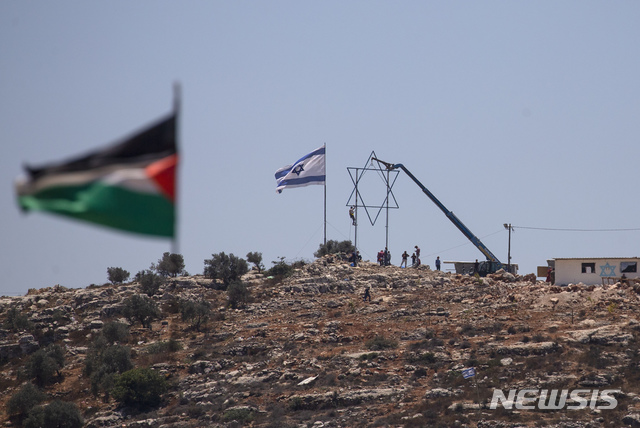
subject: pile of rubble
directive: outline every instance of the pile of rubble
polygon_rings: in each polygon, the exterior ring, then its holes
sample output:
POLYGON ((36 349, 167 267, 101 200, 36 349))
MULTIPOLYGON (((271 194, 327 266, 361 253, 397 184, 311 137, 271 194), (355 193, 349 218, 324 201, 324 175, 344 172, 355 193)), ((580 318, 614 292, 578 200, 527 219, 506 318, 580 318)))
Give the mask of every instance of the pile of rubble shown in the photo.
MULTIPOLYGON (((253 271, 243 277, 252 298, 243 308, 230 309, 225 291, 212 280, 199 276, 170 279, 153 299, 163 308, 163 317, 146 330, 132 325, 130 345, 136 365, 147 365, 166 376, 171 386, 160 407, 143 414, 91 395, 90 382, 82 374, 88 346, 105 322, 122 319, 123 299, 140 292, 140 284, 108 285, 73 290, 62 287, 34 290, 22 297, 0 298, 0 321, 13 307, 28 315, 36 330, 48 330, 47 340, 64 345, 67 353, 62 380, 44 391, 51 397, 73 401, 83 413, 88 427, 122 426, 149 427, 250 426, 293 427, 424 426, 511 427, 534 426, 582 427, 640 426, 639 348, 637 344, 639 298, 635 290, 625 285, 553 287, 530 276, 516 276, 502 271, 484 278, 434 271, 425 266, 414 268, 383 267, 365 262, 356 267, 326 257, 304 266, 280 282, 253 271), (544 390, 614 390, 614 408, 593 400, 585 408, 571 409, 571 399, 555 410, 544 410, 537 401, 544 390), (207 299, 216 313, 201 332, 190 329, 177 312, 168 310, 177 299, 207 299), (183 350, 151 358, 144 352, 152 343, 172 339, 180 342, 183 350), (492 402, 496 389, 508 396, 510 390, 529 390, 528 403, 492 402), (474 367, 474 377, 464 378, 463 370, 474 367), (362 300, 367 287, 372 300, 362 300)), ((24 381, 17 376, 29 355, 44 345, 37 333, 1 331, 0 339, 1 382, 0 401, 6 403, 24 381)), ((5 427, 13 424, 6 411, 1 417, 5 427)))

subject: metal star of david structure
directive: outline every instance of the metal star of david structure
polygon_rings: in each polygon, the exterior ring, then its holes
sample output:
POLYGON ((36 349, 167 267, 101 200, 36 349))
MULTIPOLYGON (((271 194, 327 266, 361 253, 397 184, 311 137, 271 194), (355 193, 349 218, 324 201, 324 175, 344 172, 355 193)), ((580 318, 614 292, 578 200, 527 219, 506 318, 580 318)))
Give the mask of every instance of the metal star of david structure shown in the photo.
POLYGON ((392 191, 392 188, 398 176, 399 171, 395 170, 390 171, 385 169, 377 168, 367 165, 372 165, 372 158, 376 158, 376 153, 372 151, 363 169, 359 168, 347 167, 348 171, 354 186, 346 206, 354 206, 363 207, 372 226, 375 224, 383 208, 398 209, 399 207, 396 198, 392 191), (387 190, 386 194, 381 204, 377 205, 368 205, 363 198, 361 189, 359 189, 359 185, 365 173, 371 171, 377 172, 387 190), (375 218, 369 210, 369 209, 377 209, 377 214, 374 210, 375 218))

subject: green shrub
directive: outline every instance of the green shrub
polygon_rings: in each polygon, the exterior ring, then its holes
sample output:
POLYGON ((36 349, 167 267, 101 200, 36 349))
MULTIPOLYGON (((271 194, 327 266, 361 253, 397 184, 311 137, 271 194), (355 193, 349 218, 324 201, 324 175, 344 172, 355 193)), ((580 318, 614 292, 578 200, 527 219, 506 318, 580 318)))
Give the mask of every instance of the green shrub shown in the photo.
POLYGON ((178 341, 174 339, 171 339, 167 341, 162 341, 156 342, 152 344, 147 347, 147 352, 150 354, 162 354, 167 353, 176 352, 183 349, 182 344, 178 341))
POLYGON ((72 321, 71 320, 70 316, 63 311, 59 309, 55 308, 53 312, 52 317, 53 322, 57 325, 59 326, 63 326, 68 324, 72 321))
POLYGON ((502 365, 499 358, 492 358, 487 361, 487 364, 489 368, 497 368, 502 367, 502 365))
MULTIPOLYGON (((504 328, 504 324, 501 322, 497 321, 481 329, 483 330, 487 333, 492 334, 498 333, 504 328)), ((515 334, 515 329, 514 332, 509 334, 515 334)), ((509 327, 512 328, 514 327, 509 327)))
POLYGON ((610 359, 603 355, 602 351, 599 347, 595 346, 590 346, 588 350, 581 356, 581 361, 588 365, 597 369, 603 369, 608 367, 611 363, 610 359))
POLYGON ((359 359, 363 361, 372 360, 378 358, 379 354, 375 352, 371 352, 373 353, 368 353, 360 355, 359 359))
POLYGON ((135 368, 118 376, 115 380, 115 385, 112 391, 113 396, 116 400, 125 405, 141 409, 156 407, 160 404, 162 394, 166 393, 167 387, 165 379, 160 375, 151 369, 147 368, 135 368))
POLYGON ((209 278, 221 279, 226 287, 232 282, 239 280, 242 276, 248 272, 248 265, 245 259, 239 258, 232 254, 227 255, 223 252, 216 254, 212 254, 212 259, 205 259, 204 275, 209 278))
POLYGON ((546 341, 550 341, 551 339, 550 337, 542 335, 543 334, 535 334, 532 338, 533 342, 538 343, 544 342, 546 341))
POLYGON ((143 327, 151 328, 151 322, 160 317, 160 311, 157 304, 146 295, 137 295, 137 294, 129 297, 124 300, 124 305, 123 314, 130 322, 134 323, 137 321, 141 323, 143 327))
POLYGON ((254 418, 254 412, 249 408, 242 407, 240 408, 234 408, 226 410, 222 416, 222 420, 226 422, 234 421, 243 422, 251 422, 254 418))
POLYGON ((10 397, 7 403, 6 407, 8 415, 14 415, 20 417, 26 416, 31 409, 42 402, 46 399, 46 394, 31 383, 26 383, 15 393, 10 397))
POLYGON ((475 336, 477 335, 477 331, 475 326, 471 324, 465 324, 461 326, 460 335, 471 337, 475 336))
POLYGON ((286 262, 284 257, 280 257, 280 261, 272 261, 273 266, 266 272, 267 275, 275 277, 278 279, 289 277, 293 273, 295 269, 293 265, 286 262))
POLYGON ((64 366, 64 350, 59 345, 55 344, 39 350, 32 354, 24 369, 29 379, 33 379, 38 386, 43 387, 53 383, 60 377, 60 371, 64 366))
POLYGON ((107 267, 108 280, 113 284, 120 284, 128 280, 130 276, 130 273, 122 268, 118 267, 107 267))
POLYGON ((387 349, 397 348, 398 344, 397 342, 391 339, 388 339, 383 336, 377 336, 372 339, 365 341, 365 345, 369 350, 376 351, 387 349))
POLYGON ((242 307, 249 301, 250 297, 250 292, 244 283, 238 281, 230 284, 227 290, 229 304, 233 309, 237 308, 242 307))
POLYGON ((413 364, 418 363, 426 364, 428 365, 433 364, 437 361, 434 353, 430 352, 425 352, 421 353, 411 353, 407 358, 408 361, 413 364))
POLYGON ((253 263, 260 274, 264 268, 264 266, 262 263, 262 253, 258 252, 250 252, 246 255, 248 263, 253 263))
POLYGON ((91 381, 91 388, 92 392, 96 397, 100 391, 105 392, 105 399, 108 399, 110 390, 113 386, 115 377, 118 373, 123 373, 133 368, 130 349, 120 345, 105 346, 104 339, 95 341, 85 360, 84 375, 89 377, 91 381))
POLYGON ((28 428, 81 428, 84 424, 82 416, 76 405, 72 403, 56 400, 45 406, 39 406, 35 407, 29 412, 29 416, 24 422, 23 427, 28 428))
POLYGON ((85 360, 85 365, 84 374, 89 377, 100 371, 107 373, 122 373, 134 367, 131 358, 131 352, 129 348, 121 345, 113 345, 104 347, 92 347, 85 360))
POLYGON ((350 240, 346 240, 339 242, 334 240, 330 240, 325 243, 319 245, 318 251, 314 252, 314 256, 317 258, 323 257, 324 255, 331 254, 349 254, 355 251, 355 247, 350 240))
POLYGON ((33 330, 34 326, 27 315, 21 313, 21 312, 17 307, 12 307, 8 309, 5 321, 3 325, 5 329, 15 333, 21 331, 29 331, 33 330))
POLYGON ((301 397, 297 396, 295 396, 290 399, 288 408, 293 411, 304 410, 306 406, 304 401, 301 397))
POLYGON ((212 313, 209 302, 203 300, 197 301, 182 299, 179 304, 179 308, 183 321, 187 321, 190 323, 190 327, 198 331, 205 325, 211 316, 212 313))
POLYGON ((163 255, 162 259, 159 259, 157 265, 155 266, 156 270, 159 274, 163 276, 176 277, 183 274, 185 266, 184 259, 182 255, 173 253, 165 252, 163 255))
POLYGON ((427 370, 421 367, 419 367, 414 371, 412 376, 414 379, 423 378, 427 376, 427 370))
POLYGON ((102 330, 102 334, 109 344, 112 344, 116 342, 127 342, 129 335, 129 325, 119 322, 108 322, 103 325, 102 330))
POLYGON ((156 294, 165 281, 161 275, 157 274, 151 270, 144 270, 146 271, 141 271, 136 274, 136 280, 140 283, 141 291, 145 294, 150 297, 156 294))

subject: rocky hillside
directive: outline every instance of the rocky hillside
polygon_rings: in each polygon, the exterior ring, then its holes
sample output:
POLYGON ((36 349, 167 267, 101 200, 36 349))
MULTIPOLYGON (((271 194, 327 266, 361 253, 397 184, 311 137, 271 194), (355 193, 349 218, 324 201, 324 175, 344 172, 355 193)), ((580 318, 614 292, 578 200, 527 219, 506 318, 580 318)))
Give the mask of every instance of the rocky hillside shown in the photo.
POLYGON ((0 298, 0 362, 1 425, 20 426, 21 418, 9 415, 7 403, 30 380, 24 370, 38 350, 56 343, 64 349, 64 365, 53 380, 41 387, 49 402, 56 399, 77 404, 87 427, 417 427, 521 427, 525 426, 600 427, 640 426, 640 355, 636 338, 640 331, 639 296, 631 286, 618 284, 602 287, 576 285, 560 288, 536 281, 535 276, 517 277, 503 272, 483 278, 432 271, 427 267, 402 269, 365 263, 355 268, 325 257, 301 268, 281 282, 253 271, 242 278, 251 294, 248 303, 234 310, 228 305, 228 294, 214 281, 199 276, 172 278, 151 298, 161 307, 161 316, 146 329, 123 318, 124 299, 140 293, 140 284, 92 286, 85 289, 50 288, 30 291, 25 297, 0 298), (115 321, 128 323, 130 336, 119 343, 130 348, 134 366, 151 368, 165 379, 168 386, 158 406, 142 409, 127 407, 101 391, 95 396, 85 368, 105 324, 115 321), (211 317, 198 329, 177 311, 177 302, 204 300, 212 305, 211 317), (491 408, 494 391, 525 397, 525 402, 504 400, 491 408), (9 328, 8 318, 26 314, 31 323, 25 329, 9 328), (558 409, 541 409, 550 395, 560 394, 568 390, 558 409), (464 379, 462 370, 474 366, 477 376, 464 379), (362 301, 365 288, 370 287, 371 301, 362 301))

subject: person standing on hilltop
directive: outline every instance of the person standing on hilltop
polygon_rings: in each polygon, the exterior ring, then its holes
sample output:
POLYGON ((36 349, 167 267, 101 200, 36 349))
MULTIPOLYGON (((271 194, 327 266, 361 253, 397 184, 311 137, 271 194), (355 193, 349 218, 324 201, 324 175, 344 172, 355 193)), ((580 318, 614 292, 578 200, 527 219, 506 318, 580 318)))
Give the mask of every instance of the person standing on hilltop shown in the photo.
POLYGON ((405 250, 402 255, 402 263, 401 261, 400 267, 403 267, 403 264, 405 268, 407 267, 407 263, 409 255, 408 254, 405 250))
POLYGON ((421 264, 420 255, 420 249, 416 244, 415 248, 416 260, 416 266, 419 266, 421 264))
POLYGON ((435 261, 436 270, 440 271, 441 263, 439 256, 438 255, 435 261))
POLYGON ((357 251, 353 251, 349 257, 348 261, 349 261, 352 267, 357 267, 358 261, 358 256, 356 252, 357 251))

